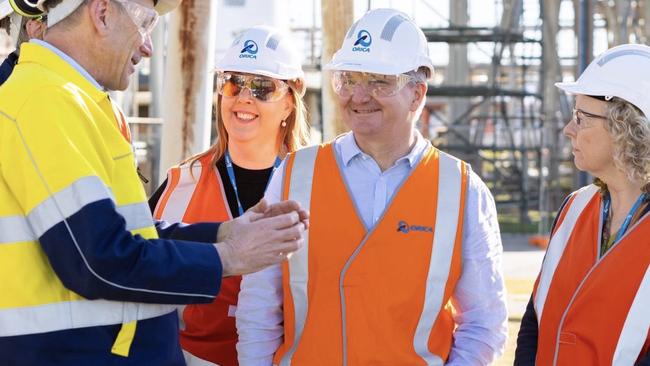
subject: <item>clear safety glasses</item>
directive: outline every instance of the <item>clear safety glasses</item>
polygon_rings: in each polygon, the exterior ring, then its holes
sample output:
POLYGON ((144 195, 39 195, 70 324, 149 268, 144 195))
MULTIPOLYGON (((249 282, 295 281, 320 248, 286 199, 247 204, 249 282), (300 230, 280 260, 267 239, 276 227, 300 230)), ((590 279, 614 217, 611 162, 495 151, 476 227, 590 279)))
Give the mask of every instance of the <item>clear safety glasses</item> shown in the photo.
POLYGON ((344 98, 350 97, 358 86, 374 97, 382 98, 394 96, 405 86, 410 82, 415 81, 415 77, 407 74, 391 75, 386 75, 371 73, 340 71, 334 71, 332 75, 332 85, 335 93, 344 98))
POLYGON ((274 102, 279 100, 286 95, 289 89, 289 85, 284 81, 268 77, 256 75, 249 75, 227 72, 219 72, 217 75, 217 92, 224 97, 234 97, 239 95, 244 89, 248 89, 253 97, 263 102, 274 102))
POLYGON ((131 19, 138 29, 139 32, 144 38, 151 34, 157 23, 159 18, 158 14, 155 10, 129 0, 113 0, 118 3, 124 8, 131 19))

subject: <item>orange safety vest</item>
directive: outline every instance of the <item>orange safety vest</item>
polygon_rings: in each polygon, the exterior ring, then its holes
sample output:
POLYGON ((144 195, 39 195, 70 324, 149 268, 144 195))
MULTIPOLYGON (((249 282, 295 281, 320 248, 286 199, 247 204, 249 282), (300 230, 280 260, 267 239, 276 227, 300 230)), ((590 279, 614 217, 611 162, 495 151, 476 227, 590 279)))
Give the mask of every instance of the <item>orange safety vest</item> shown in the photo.
POLYGON ((561 213, 546 254, 533 296, 539 327, 536 365, 633 365, 641 354, 647 352, 650 340, 648 336, 650 321, 650 224, 647 216, 630 228, 623 238, 599 258, 602 221, 601 197, 596 186, 590 185, 576 192, 561 213))
MULTIPOLYGON (((154 217, 159 220, 188 223, 207 222, 223 222, 232 219, 222 182, 217 168, 211 164, 212 156, 203 156, 191 168, 189 163, 171 168, 168 173, 167 185, 154 211, 154 217)), ((183 349, 200 358, 224 366, 237 365, 236 343, 237 339, 234 312, 236 308, 241 279, 241 275, 223 279, 218 297, 210 304, 186 305, 182 313, 185 329, 180 332, 180 342, 183 349)))
POLYGON ((284 313, 284 342, 275 354, 274 365, 355 365, 442 365, 449 356, 455 327, 450 301, 461 272, 461 245, 468 170, 466 164, 434 148, 430 147, 398 191, 380 219, 373 228, 366 229, 355 208, 345 184, 331 144, 306 148, 290 155, 286 163, 282 197, 296 200, 310 210, 310 226, 304 246, 283 265, 284 313))

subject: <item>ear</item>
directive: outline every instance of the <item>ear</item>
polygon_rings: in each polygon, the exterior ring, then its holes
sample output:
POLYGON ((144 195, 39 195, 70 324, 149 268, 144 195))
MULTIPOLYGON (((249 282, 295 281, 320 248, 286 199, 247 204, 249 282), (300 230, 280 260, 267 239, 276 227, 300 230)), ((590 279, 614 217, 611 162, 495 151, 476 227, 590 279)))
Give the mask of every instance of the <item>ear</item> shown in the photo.
POLYGON ((88 10, 91 22, 96 30, 100 35, 105 35, 109 34, 111 30, 111 26, 109 20, 117 15, 112 10, 116 8, 109 6, 110 0, 92 0, 88 6, 88 10))
POLYGON ((43 21, 31 19, 26 22, 25 27, 27 34, 30 39, 42 39, 46 28, 46 23, 43 21))
POLYGON ((423 98, 426 98, 427 88, 428 90, 428 85, 425 83, 416 83, 413 89, 413 98, 410 105, 410 111, 414 112, 417 111, 417 110, 421 103, 423 98))
POLYGON ((285 97, 283 100, 283 109, 282 120, 286 120, 291 114, 295 108, 295 104, 294 99, 293 92, 289 92, 285 97))

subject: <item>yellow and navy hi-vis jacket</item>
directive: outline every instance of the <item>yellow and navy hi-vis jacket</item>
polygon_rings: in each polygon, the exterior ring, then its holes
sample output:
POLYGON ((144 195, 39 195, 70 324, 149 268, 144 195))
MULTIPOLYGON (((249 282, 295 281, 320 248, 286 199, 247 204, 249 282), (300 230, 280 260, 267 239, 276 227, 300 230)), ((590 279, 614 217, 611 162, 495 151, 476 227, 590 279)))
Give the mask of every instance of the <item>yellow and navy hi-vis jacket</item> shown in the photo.
MULTIPOLYGON (((40 45, 27 43, 22 46, 19 62, 10 78, 0 89, 0 365, 169 365, 184 364, 179 346, 177 315, 172 306, 159 304, 204 303, 212 301, 220 288, 221 264, 214 246, 175 239, 160 239, 148 208, 145 193, 136 172, 134 157, 130 145, 121 134, 107 93, 98 89, 62 58, 40 45)), ((209 224, 192 232, 170 227, 175 238, 193 236, 196 241, 215 241, 216 225, 209 224)))

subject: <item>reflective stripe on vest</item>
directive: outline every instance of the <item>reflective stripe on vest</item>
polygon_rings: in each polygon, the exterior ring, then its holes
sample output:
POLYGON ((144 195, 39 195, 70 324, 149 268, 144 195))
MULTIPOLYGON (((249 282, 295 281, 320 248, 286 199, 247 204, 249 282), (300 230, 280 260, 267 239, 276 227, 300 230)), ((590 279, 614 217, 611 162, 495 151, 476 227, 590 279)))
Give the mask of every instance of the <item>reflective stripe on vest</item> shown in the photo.
POLYGON ((553 365, 595 364, 633 365, 650 343, 648 336, 650 321, 647 310, 650 306, 650 254, 646 240, 650 232, 650 217, 644 216, 603 256, 599 255, 602 223, 602 202, 597 187, 591 185, 576 192, 563 210, 564 219, 553 235, 534 294, 534 301, 539 325, 538 348, 536 358, 536 364, 553 365))
MULTIPOLYGON (((460 258, 460 241, 462 237, 462 221, 468 170, 464 163, 431 147, 423 156, 431 158, 431 164, 438 162, 437 176, 438 182, 436 209, 435 223, 431 220, 435 227, 431 234, 431 253, 423 269, 427 268, 426 281, 422 280, 423 307, 414 320, 415 329, 411 343, 415 352, 410 357, 420 358, 429 365, 442 365, 445 361, 430 349, 430 342, 436 321, 439 317, 443 306, 447 306, 449 290, 454 288, 457 277, 449 278, 454 254, 460 258)), ((308 256, 310 252, 309 233, 307 233, 304 246, 289 259, 284 276, 288 275, 288 285, 290 289, 292 314, 286 316, 293 315, 293 319, 285 319, 285 327, 293 327, 293 337, 287 335, 285 329, 285 345, 290 347, 280 352, 280 358, 275 361, 283 366, 292 364, 307 322, 309 281, 309 265, 308 256)), ((293 159, 288 159, 285 168, 284 180, 290 179, 283 184, 289 199, 298 200, 302 206, 313 212, 310 205, 313 200, 312 189, 316 184, 314 180, 315 165, 321 159, 319 153, 334 154, 332 144, 321 147, 312 147, 300 150, 294 154, 293 159)), ((343 365, 348 365, 346 323, 355 319, 346 320, 346 304, 343 281, 350 267, 364 247, 365 242, 372 237, 374 241, 381 240, 374 238, 373 233, 385 218, 367 233, 343 268, 340 277, 339 289, 341 298, 342 320, 343 365)), ((419 228, 411 233, 417 235, 423 227, 413 226, 419 228)), ((385 210, 385 215, 393 205, 392 200, 385 210)), ((325 166, 319 165, 319 169, 330 169, 329 165, 325 166)), ((452 325, 448 335, 450 339, 453 331, 452 325)), ((386 226, 391 224, 383 223, 384 231, 386 226)), ((421 169, 432 169, 425 166, 421 169)))
MULTIPOLYGON (((290 281, 291 292, 294 304, 295 320, 295 336, 293 344, 290 350, 286 353, 281 362, 281 366, 286 366, 290 365, 292 357, 299 343, 306 320, 308 305, 307 291, 308 279, 308 259, 309 235, 307 230, 303 236, 304 240, 303 246, 288 259, 290 270, 290 281)), ((301 207, 309 211, 311 202, 311 190, 313 179, 315 163, 319 148, 319 146, 312 146, 295 152, 293 173, 290 178, 289 199, 294 200, 300 203, 301 207)))
POLYGON ((186 211, 195 189, 196 183, 201 175, 202 169, 201 164, 194 164, 191 168, 187 167, 173 167, 168 173, 168 182, 155 209, 154 215, 157 219, 164 220, 173 223, 183 222, 183 217, 186 211), (172 204, 168 204, 171 200, 172 204))
POLYGON ((548 291, 555 272, 576 222, 586 206, 593 197, 598 192, 598 188, 594 185, 590 185, 581 189, 575 193, 575 197, 559 227, 556 230, 549 244, 548 249, 545 255, 544 262, 540 274, 539 283, 536 289, 534 303, 538 324, 540 323, 548 291))
POLYGON ((650 304, 650 265, 646 271, 629 311, 622 331, 619 337, 613 359, 612 366, 624 366, 634 364, 644 345, 650 328, 650 318, 649 314, 650 304))
POLYGON ((462 162, 441 151, 438 159, 440 166, 438 192, 437 213, 445 213, 436 215, 435 231, 433 241, 433 251, 431 255, 425 295, 425 305, 417 327, 414 342, 414 347, 417 353, 430 365, 443 365, 444 361, 429 351, 428 342, 430 334, 443 302, 445 288, 436 284, 447 283, 458 225, 460 208, 463 167, 462 162))

